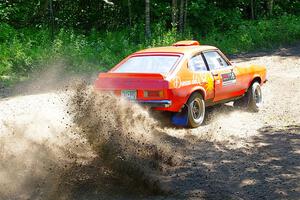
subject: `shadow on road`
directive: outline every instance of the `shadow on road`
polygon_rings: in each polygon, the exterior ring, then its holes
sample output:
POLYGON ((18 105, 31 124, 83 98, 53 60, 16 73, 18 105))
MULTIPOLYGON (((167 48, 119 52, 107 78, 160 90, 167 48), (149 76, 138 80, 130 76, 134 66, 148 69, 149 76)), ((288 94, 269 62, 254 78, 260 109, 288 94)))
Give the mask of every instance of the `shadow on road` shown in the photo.
MULTIPOLYGON (((138 184, 131 188, 123 182, 120 188, 120 182, 109 176, 106 180, 103 171, 100 166, 104 166, 96 160, 88 165, 84 166, 75 166, 68 171, 64 176, 73 178, 73 182, 69 192, 74 199, 99 199, 99 197, 107 199, 191 199, 284 199, 298 199, 300 195, 300 182, 299 178, 300 160, 300 125, 277 127, 267 126, 259 129, 259 136, 253 138, 252 145, 237 149, 230 149, 219 143, 214 143, 203 141, 189 142, 185 140, 177 143, 177 148, 183 149, 183 160, 181 164, 174 166, 169 166, 168 170, 164 170, 159 178, 164 188, 168 188, 172 191, 167 194, 160 194, 154 195, 138 189, 138 184)), ((64 182, 68 179, 63 178, 64 182)))
POLYGON ((253 138, 254 147, 246 147, 238 149, 228 149, 221 144, 217 144, 201 141, 187 150, 184 164, 174 170, 173 177, 169 182, 172 188, 178 192, 178 198, 187 196, 192 197, 201 197, 205 199, 298 199, 300 195, 300 181, 299 177, 300 165, 300 125, 280 127, 264 127, 258 130, 260 132, 259 136, 253 138))

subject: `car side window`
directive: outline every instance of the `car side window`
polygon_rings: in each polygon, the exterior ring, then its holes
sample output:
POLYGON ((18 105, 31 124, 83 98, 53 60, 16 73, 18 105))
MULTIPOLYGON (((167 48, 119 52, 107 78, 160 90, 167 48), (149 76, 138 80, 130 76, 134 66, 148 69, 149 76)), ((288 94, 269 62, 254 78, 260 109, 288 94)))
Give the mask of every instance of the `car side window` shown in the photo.
POLYGON ((221 69, 224 68, 228 67, 228 66, 227 62, 223 59, 219 53, 215 51, 208 51, 210 52, 205 52, 203 53, 210 69, 211 70, 221 69))
POLYGON ((207 71, 206 65, 201 55, 197 55, 195 56, 190 59, 189 59, 188 63, 189 69, 196 72, 201 71, 207 71))

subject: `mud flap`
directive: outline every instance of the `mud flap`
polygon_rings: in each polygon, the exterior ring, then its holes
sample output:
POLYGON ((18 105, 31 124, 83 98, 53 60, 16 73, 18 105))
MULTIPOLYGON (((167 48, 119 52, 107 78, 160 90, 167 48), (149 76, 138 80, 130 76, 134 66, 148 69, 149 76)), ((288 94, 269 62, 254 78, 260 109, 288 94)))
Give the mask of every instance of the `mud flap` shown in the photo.
POLYGON ((174 124, 176 126, 187 126, 188 124, 188 110, 186 106, 182 109, 182 111, 177 113, 172 116, 171 120, 172 124, 174 124))

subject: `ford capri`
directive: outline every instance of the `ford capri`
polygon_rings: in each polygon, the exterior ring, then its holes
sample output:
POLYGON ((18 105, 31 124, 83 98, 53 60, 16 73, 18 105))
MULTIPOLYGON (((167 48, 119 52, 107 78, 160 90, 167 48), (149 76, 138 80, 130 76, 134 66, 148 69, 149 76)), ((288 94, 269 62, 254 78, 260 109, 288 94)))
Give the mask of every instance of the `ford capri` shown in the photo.
POLYGON ((152 108, 156 110, 173 112, 172 122, 177 125, 187 126, 193 128, 200 126, 204 122, 206 107, 228 102, 234 101, 234 106, 246 108, 251 111, 258 112, 262 104, 262 92, 261 87, 266 81, 266 70, 265 66, 253 65, 241 66, 231 63, 229 59, 217 48, 213 46, 202 45, 197 41, 179 41, 171 46, 163 47, 151 48, 139 51, 130 55, 109 71, 105 73, 100 73, 94 85, 95 89, 99 91, 110 91, 116 95, 121 96, 129 100, 152 108))

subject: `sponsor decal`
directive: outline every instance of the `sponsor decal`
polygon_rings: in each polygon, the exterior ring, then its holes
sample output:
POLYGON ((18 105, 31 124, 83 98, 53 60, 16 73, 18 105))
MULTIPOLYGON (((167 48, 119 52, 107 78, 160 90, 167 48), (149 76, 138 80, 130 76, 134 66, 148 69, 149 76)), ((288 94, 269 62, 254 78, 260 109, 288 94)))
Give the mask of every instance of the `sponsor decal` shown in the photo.
POLYGON ((206 85, 206 89, 209 93, 210 92, 214 89, 214 80, 211 74, 209 73, 207 73, 206 76, 205 80, 206 79, 205 83, 206 82, 207 82, 206 85))
POLYGON ((203 74, 194 73, 193 75, 192 84, 201 84, 206 81, 204 81, 205 79, 203 75, 203 74))
POLYGON ((236 77, 234 73, 235 72, 231 72, 227 73, 221 74, 222 80, 222 84, 223 86, 227 86, 231 85, 236 84, 236 77))
POLYGON ((209 73, 205 73, 207 74, 193 74, 192 80, 184 80, 186 81, 181 80, 178 76, 174 78, 173 83, 174 87, 177 88, 178 88, 190 85, 197 84, 204 85, 204 86, 208 92, 212 91, 214 88, 214 80, 211 74, 209 73))
POLYGON ((198 74, 194 73, 192 77, 192 80, 181 81, 181 86, 184 86, 196 84, 203 84, 205 83, 206 85, 207 80, 206 82, 206 78, 205 74, 198 74))
POLYGON ((191 84, 191 81, 182 81, 181 84, 181 86, 186 86, 191 84))
POLYGON ((174 80, 174 87, 177 88, 181 87, 181 81, 180 77, 176 76, 174 80))

